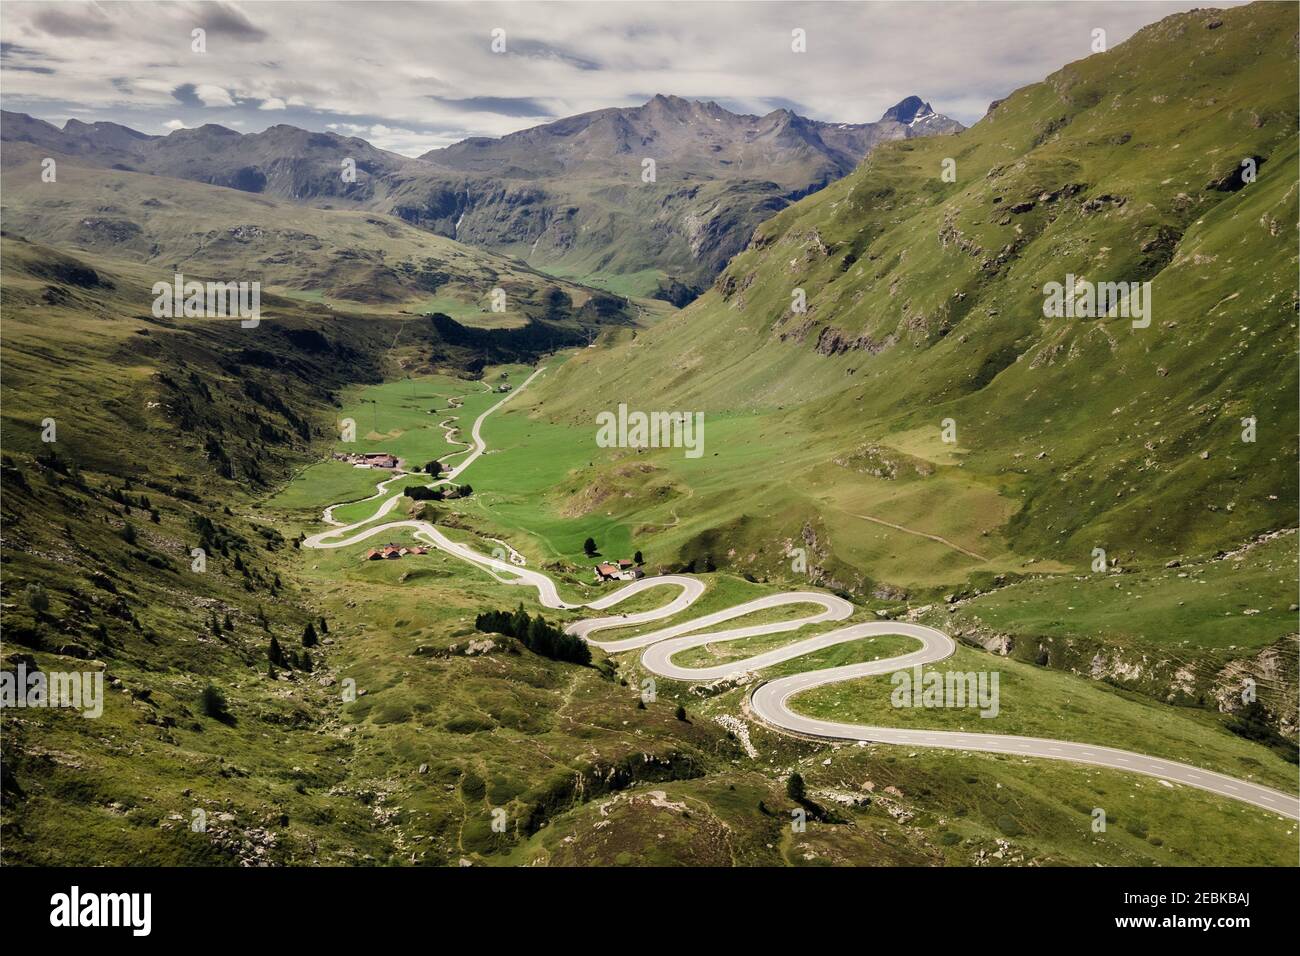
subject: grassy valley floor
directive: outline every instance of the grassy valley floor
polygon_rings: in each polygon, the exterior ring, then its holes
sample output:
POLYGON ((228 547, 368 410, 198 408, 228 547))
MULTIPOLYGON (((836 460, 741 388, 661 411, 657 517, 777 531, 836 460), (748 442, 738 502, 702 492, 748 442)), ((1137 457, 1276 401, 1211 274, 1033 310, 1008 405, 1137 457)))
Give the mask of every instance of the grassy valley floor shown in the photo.
MULTIPOLYGON (((811 865, 830 863, 1287 863, 1295 860, 1296 824, 1252 808, 1118 772, 1007 757, 802 742, 738 720, 746 690, 732 687, 705 697, 673 682, 656 678, 657 699, 642 708, 639 651, 584 669, 547 661, 497 635, 487 651, 469 652, 476 612, 518 604, 563 622, 579 615, 540 609, 530 588, 509 588, 482 571, 438 552, 391 562, 367 562, 367 541, 345 549, 299 552, 301 584, 336 625, 329 659, 363 694, 342 710, 357 756, 350 773, 381 794, 409 862, 552 863, 739 862, 811 865), (804 834, 791 834, 783 778, 795 768, 808 779, 810 794, 835 822, 812 821, 804 834), (1105 806, 1110 822, 1105 834, 1090 829, 1093 806, 1105 806), (492 830, 493 811, 505 810, 507 832, 492 830), (1195 834, 1206 825, 1222 837, 1204 841, 1195 834)), ((619 558, 641 548, 653 567, 660 536, 613 504, 576 515, 565 504, 582 491, 581 469, 598 461, 590 430, 548 425, 526 401, 512 402, 483 424, 489 451, 460 478, 474 485, 474 497, 437 504, 440 526, 486 552, 501 539, 558 580, 567 600, 597 597, 581 541, 592 534, 604 555, 619 558)), ((1289 767, 1274 752, 1227 733, 1218 714, 1167 704, 1063 672, 963 647, 946 666, 1000 670, 1004 680, 999 732, 1040 734, 1127 747, 1186 760, 1287 789, 1289 767)), ((416 459, 448 453, 442 431, 421 427, 429 405, 464 429, 496 398, 475 384, 419 379, 359 390, 345 401, 342 417, 379 412, 365 450, 388 450, 395 440, 416 459), (447 408, 459 383, 465 407, 447 408)), ((915 715, 890 708, 888 678, 823 687, 799 702, 835 719, 906 723, 915 715)), ((319 516, 340 483, 298 479, 259 509, 283 522, 285 535, 320 530, 319 516)), ((704 598, 679 617, 596 636, 607 640, 653 630, 777 590, 778 586, 713 572, 704 598)), ((909 639, 889 636, 852 642, 770 668, 763 677, 890 656, 915 646, 909 639)), ((694 666, 735 660, 835 626, 827 624, 685 651, 675 662, 694 666)), ((1040 591, 1075 579, 1043 574, 962 600, 953 621, 1040 591)), ((647 610, 676 595, 650 591, 606 614, 647 610)), ((869 601, 854 621, 905 609, 894 597, 869 601)), ((796 617, 810 609, 794 606, 730 622, 732 626, 796 617)), ((921 718, 978 730, 981 720, 927 710, 921 718)), ((337 520, 360 520, 383 498, 335 511, 337 520)), ((526 369, 488 369, 486 380, 522 381, 526 369)), ((355 488, 370 495, 376 474, 355 488)))

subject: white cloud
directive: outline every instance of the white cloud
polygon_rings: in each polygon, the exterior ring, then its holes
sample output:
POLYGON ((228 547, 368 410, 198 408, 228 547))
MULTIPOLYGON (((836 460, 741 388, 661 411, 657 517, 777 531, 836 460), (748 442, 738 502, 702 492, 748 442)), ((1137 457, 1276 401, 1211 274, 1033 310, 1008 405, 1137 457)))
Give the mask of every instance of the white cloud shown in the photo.
POLYGON ((988 103, 1089 54, 1093 28, 1105 28, 1112 47, 1146 24, 1196 5, 1196 0, 1148 2, 872 3, 501 3, 497 4, 255 3, 238 8, 250 27, 209 39, 206 55, 190 52, 191 4, 59 4, 64 30, 49 32, 39 17, 48 4, 7 1, 0 38, 22 49, 5 62, 29 68, 3 70, 4 106, 46 116, 88 108, 98 118, 151 128, 177 114, 190 123, 247 121, 250 130, 280 121, 315 129, 347 124, 407 151, 472 135, 501 135, 554 118, 605 107, 640 104, 657 92, 722 101, 759 114, 789 101, 815 119, 855 122, 876 120, 892 104, 913 93, 968 124, 981 117, 988 103), (507 54, 490 52, 490 31, 498 25, 507 31, 507 54), (807 30, 808 53, 791 53, 790 30, 807 30), (203 106, 183 103, 174 91, 188 84, 203 106), (88 29, 68 29, 80 18, 88 29))
POLYGON ((202 102, 204 106, 210 107, 223 106, 227 107, 234 106, 235 102, 228 91, 224 87, 214 84, 199 84, 195 89, 195 94, 202 102))
POLYGON ((172 119, 163 124, 164 128, 174 131, 186 128, 186 124, 182 121, 178 119, 172 119))

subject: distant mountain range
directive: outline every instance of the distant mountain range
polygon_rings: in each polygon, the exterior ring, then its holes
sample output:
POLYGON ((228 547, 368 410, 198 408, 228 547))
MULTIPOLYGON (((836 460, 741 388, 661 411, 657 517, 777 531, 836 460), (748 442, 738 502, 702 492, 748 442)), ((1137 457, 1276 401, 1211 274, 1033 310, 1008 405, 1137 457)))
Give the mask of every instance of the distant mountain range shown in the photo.
POLYGON ((578 115, 495 139, 476 137, 414 159, 376 148, 362 139, 280 125, 247 135, 213 124, 154 137, 115 123, 69 120, 62 129, 25 114, 4 112, 0 135, 5 142, 26 142, 94 165, 190 180, 321 206, 352 206, 391 214, 433 233, 521 258, 537 268, 632 294, 656 295, 683 304, 700 292, 747 242, 758 223, 798 199, 849 173, 880 142, 960 131, 963 127, 912 95, 870 124, 836 124, 810 120, 784 108, 761 116, 734 114, 715 103, 658 95, 641 107, 606 109, 578 115), (642 180, 645 159, 655 160, 653 182, 642 180), (355 162, 355 182, 344 181, 342 163, 355 162))
POLYGON ((630 157, 638 174, 641 158, 654 158, 674 178, 713 178, 770 180, 790 190, 822 185, 851 171, 871 147, 880 141, 961 130, 961 124, 937 114, 917 96, 909 97, 886 112, 879 123, 835 124, 810 120, 784 108, 761 116, 735 114, 712 102, 691 101, 679 97, 658 95, 641 107, 597 110, 497 138, 478 137, 426 153, 420 158, 450 169, 528 180, 605 176, 625 168, 630 157))

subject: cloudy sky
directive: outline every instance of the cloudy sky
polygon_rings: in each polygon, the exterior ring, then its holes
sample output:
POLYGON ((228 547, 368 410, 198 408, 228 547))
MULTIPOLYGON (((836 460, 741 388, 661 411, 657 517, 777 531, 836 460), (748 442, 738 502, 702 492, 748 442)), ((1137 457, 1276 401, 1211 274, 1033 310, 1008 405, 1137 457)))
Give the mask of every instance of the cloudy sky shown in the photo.
POLYGON ((1112 47, 1149 22, 1198 5, 1193 2, 924 2, 606 3, 271 2, 219 3, 5 3, 0 9, 0 104, 62 125, 68 118, 115 121, 152 134, 214 122, 248 133, 280 123, 365 137, 381 147, 412 155, 474 135, 497 136, 563 116, 605 107, 640 105, 657 92, 715 101, 736 111, 760 114, 785 106, 816 119, 849 122, 875 121, 886 108, 913 92, 968 125, 983 115, 989 102, 1091 53, 1092 31, 1101 27, 1112 47), (806 53, 791 52, 791 30, 806 30, 806 53), (194 29, 206 31, 206 53, 192 50, 194 29), (493 52, 493 30, 504 30, 505 52, 493 52))

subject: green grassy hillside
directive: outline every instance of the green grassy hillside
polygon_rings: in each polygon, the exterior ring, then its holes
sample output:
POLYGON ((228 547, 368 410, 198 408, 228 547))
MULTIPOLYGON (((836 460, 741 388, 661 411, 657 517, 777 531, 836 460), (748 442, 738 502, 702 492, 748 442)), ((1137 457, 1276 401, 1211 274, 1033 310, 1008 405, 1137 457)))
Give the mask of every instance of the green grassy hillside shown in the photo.
MULTIPOLYGON (((329 604, 303 582, 294 531, 256 500, 285 485, 333 446, 348 387, 435 365, 444 370, 439 402, 485 388, 463 375, 493 352, 533 354, 519 332, 481 333, 444 323, 332 311, 268 292, 258 328, 242 329, 236 320, 157 319, 150 315, 152 270, 145 264, 8 237, 3 238, 2 473, 4 669, 100 673, 104 682, 103 716, 92 720, 63 709, 4 709, 1 820, 5 863, 84 864, 245 864, 409 862, 378 790, 385 772, 359 764, 336 658, 338 644, 361 629, 344 603, 329 604), (310 621, 320 641, 307 647, 302 636, 310 621), (279 662, 270 660, 273 639, 282 650, 279 662)), ((409 396, 409 380, 391 386, 409 396)))
MULTIPOLYGON (((912 754, 893 748, 826 747, 791 740, 745 724, 752 755, 726 733, 701 754, 702 743, 739 712, 745 688, 703 698, 684 685, 658 681, 658 700, 641 710, 635 696, 647 676, 632 653, 613 660, 618 678, 611 684, 581 669, 543 678, 535 659, 498 645, 481 655, 467 653, 475 610, 520 600, 530 612, 539 611, 527 590, 506 590, 486 575, 439 554, 404 563, 367 562, 365 542, 338 551, 303 553, 310 590, 358 627, 338 653, 361 686, 379 688, 358 715, 359 764, 386 775, 390 804, 412 813, 395 816, 418 858, 427 862, 440 852, 487 864, 676 864, 976 863, 1009 846, 994 862, 1177 864, 1230 857, 1230 841, 1200 842, 1195 834, 1208 820, 1248 841, 1257 863, 1282 862, 1293 849, 1294 824, 1119 774, 978 755, 912 754), (811 825, 807 834, 790 834, 781 780, 793 768, 814 782, 814 798, 835 811, 833 823, 811 825), (634 764, 609 761, 619 739, 636 742, 645 776, 629 779, 634 764), (1089 812, 1100 804, 1117 818, 1110 836, 1091 834, 1089 812), (488 825, 492 808, 505 808, 509 832, 495 836, 488 825), (575 735, 602 759, 572 757, 575 735), (670 716, 678 701, 687 707, 687 723, 670 716), (422 784, 420 766, 434 779, 422 784)), ((1067 676, 1016 663, 1015 699, 1052 720, 1058 701, 1043 712, 1040 695, 1065 692, 1108 717, 1097 738, 1119 743, 1168 743, 1210 765, 1284 781, 1287 766, 1266 750, 1232 735, 1208 714, 1186 713, 1132 694, 1119 695, 1067 676), (1128 724, 1106 713, 1110 699, 1120 699, 1128 724)), ((582 559, 557 557, 541 536, 498 530, 493 507, 476 508, 471 500, 441 514, 438 524, 481 548, 498 533, 561 581, 567 596, 591 599, 600 589, 580 584, 582 559)), ((773 668, 772 674, 897 654, 912 644, 908 639, 880 637, 773 668)), ((722 573, 704 576, 708 592, 684 617, 692 617, 770 592, 770 588, 722 573)), ((792 639, 747 640, 689 656, 696 663, 729 659, 792 639)), ((526 468, 523 457, 506 449, 481 460, 507 467, 526 468)), ((977 654, 981 668, 1004 666, 983 652, 977 654)), ((316 502, 302 507, 304 520, 315 512, 316 502)), ((466 476, 479 483, 478 463, 466 476)))
POLYGON ((489 426, 497 441, 525 457, 530 493, 512 499, 506 458, 484 466, 480 486, 494 494, 493 520, 540 534, 553 554, 570 556, 588 532, 616 547, 639 547, 661 567, 706 564, 772 581, 821 583, 858 597, 942 604, 948 596, 974 599, 960 611, 970 640, 1173 700, 1232 710, 1243 672, 1267 685, 1276 722, 1294 735, 1294 699, 1285 676, 1295 672, 1294 562, 1274 554, 1274 572, 1251 575, 1246 598, 1189 585, 1165 564, 1205 565, 1217 577, 1214 555, 1297 525, 1296 296, 1297 149, 1292 8, 1257 4, 1215 13, 1191 12, 1155 23, 1112 51, 1077 62, 999 102, 982 122, 955 136, 882 145, 855 173, 771 218, 701 300, 656 326, 579 353, 489 426), (689 460, 679 450, 597 448, 596 415, 624 401, 633 409, 704 411, 705 455, 689 460), (1068 274, 1096 281, 1151 281, 1151 326, 1136 329, 1129 318, 1045 318, 1043 286, 1068 274), (1248 184, 1235 175, 1244 157, 1254 160, 1259 177, 1248 184), (796 289, 806 294, 807 313, 791 312, 796 289), (1098 547, 1106 552, 1108 574, 1093 572, 1098 547), (1254 419, 1254 441, 1243 441, 1243 419, 1254 419), (947 158, 956 160, 954 183, 942 178, 947 158), (1216 622, 1236 619, 1232 639, 1216 622), (956 441, 942 440, 950 418, 956 441))
MULTIPOLYGON (((826 499, 839 507, 947 538, 984 557, 1004 551, 1086 568, 1096 546, 1121 563, 1216 549, 1296 522, 1295 296, 1296 128, 1293 88, 1297 64, 1285 5, 1259 4, 1214 15, 1182 14, 1145 29, 1120 47, 1077 63, 1005 99, 976 127, 952 137, 883 145, 857 172, 770 219, 698 304, 616 348, 585 352, 558 373, 539 397, 546 419, 594 429, 594 412, 624 400, 640 409, 704 409, 720 440, 706 454, 714 468, 741 476, 730 503, 708 513, 701 535, 748 511, 747 483, 788 479, 802 486, 784 514, 814 522, 826 499), (1151 327, 1137 330, 1125 318, 1045 319, 1043 287, 1072 273, 1096 281, 1152 281, 1151 327), (725 435, 734 415, 757 416, 748 433, 772 451, 761 475, 737 458, 725 435), (1257 157, 1258 180, 1241 188, 1232 178, 1243 157, 1257 157), (790 312, 794 289, 805 290, 807 314, 790 312), (1256 441, 1243 443, 1241 419, 1256 419, 1256 441), (942 421, 955 422, 956 444, 941 442, 942 421), (956 159, 956 182, 940 178, 946 158, 956 159), (795 436, 800 458, 783 451, 782 436, 795 436)), ((886 575, 908 576, 885 555, 857 554, 852 564, 886 575)), ((835 552, 861 537, 836 521, 835 552)), ((973 568, 958 560, 948 571, 958 578, 973 568)))
MULTIPOLYGON (((327 460, 343 417, 358 422, 357 450, 396 450, 413 463, 455 456, 443 421, 465 433, 503 381, 517 385, 538 358, 547 371, 482 428, 490 449, 466 474, 473 496, 415 506, 456 540, 513 546, 572 598, 597 597, 583 538, 614 559, 640 549, 651 569, 693 568, 707 589, 689 617, 798 584, 851 595, 857 620, 909 614, 962 640, 954 665, 1004 673, 1006 729, 1133 746, 1283 786, 1295 781, 1295 536, 1296 475, 1294 22, 1285 6, 1177 15, 1006 100, 966 134, 883 146, 866 167, 771 219, 701 301, 647 329, 584 303, 478 327, 406 315, 422 301, 453 317, 514 265, 433 241, 381 216, 306 209, 199 184, 60 165, 59 193, 31 178, 33 155, 5 145, 5 219, 2 260, 3 666, 103 672, 108 695, 99 720, 58 709, 4 709, 0 826, 5 864, 242 864, 1295 865, 1296 823, 1247 805, 1134 775, 1017 757, 799 741, 742 718, 748 686, 697 688, 660 680, 649 703, 636 653, 565 664, 473 628, 477 612, 515 606, 542 613, 531 594, 441 553, 368 562, 369 541, 329 551, 295 548, 326 504, 368 496, 377 475, 327 460), (262 324, 152 318, 149 290, 159 271, 265 268, 262 324), (704 455, 596 447, 594 414, 618 405, 706 412, 704 455), (1043 319, 1042 286, 1067 274, 1153 281, 1154 321, 1043 319), (785 781, 797 770, 825 815, 795 833, 785 781), (1237 719, 1245 679, 1256 680, 1267 718, 1237 719), (547 355, 599 325, 612 326, 596 347, 547 355), (1263 160, 1253 184, 1229 176, 1245 155, 1263 160), (449 279, 421 287, 425 257, 449 279), (1244 416, 1257 418, 1258 441, 1239 441, 1244 416), (792 289, 806 291, 808 313, 789 313, 792 289), (1092 547, 1107 549, 1108 570, 1091 571, 1092 547), (942 159, 957 159, 957 181, 941 180, 942 159), (941 441, 942 419, 956 420, 957 442, 941 441), (1099 805, 1112 827, 1091 829, 1099 805)), ((953 713, 896 714, 873 680, 815 690, 800 705, 840 719, 960 721, 953 713)), ((910 643, 882 636, 785 663, 763 676, 896 654, 910 643)), ((700 665, 785 643, 767 636, 682 655, 700 665)), ((521 266, 511 280, 548 298, 549 284, 521 266)), ((348 504, 338 518, 364 519, 369 506, 348 504)), ((619 611, 656 606, 648 594, 619 611)))
POLYGON ((273 639, 297 656, 306 621, 316 619, 290 575, 290 542, 273 526, 238 507, 242 491, 288 472, 318 432, 317 409, 349 375, 379 377, 365 325, 350 337, 271 301, 258 336, 240 341, 236 322, 176 324, 152 320, 130 267, 111 270, 35 244, 4 239, 3 385, 4 667, 100 673, 104 680, 103 717, 94 720, 56 709, 4 710, 3 834, 6 862, 210 864, 356 856, 378 850, 364 809, 328 793, 347 743, 305 729, 333 719, 319 648, 270 677, 268 650, 273 639), (203 694, 209 686, 226 700, 225 712, 204 709, 203 694), (189 830, 196 810, 211 824, 202 835, 189 830))
POLYGON ((6 144, 3 168, 5 230, 39 242, 145 264, 167 282, 176 271, 198 277, 261 282, 265 288, 331 309, 377 314, 442 312, 465 324, 490 328, 515 328, 535 319, 591 327, 630 320, 628 304, 618 297, 543 275, 517 260, 466 246, 376 212, 314 208, 215 185, 89 165, 84 158, 56 154, 57 181, 43 182, 41 162, 52 151, 29 143, 6 144), (496 288, 505 291, 504 311, 493 310, 492 293, 496 288))

